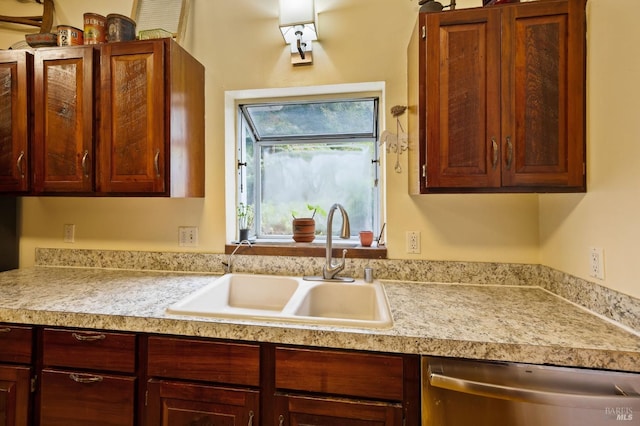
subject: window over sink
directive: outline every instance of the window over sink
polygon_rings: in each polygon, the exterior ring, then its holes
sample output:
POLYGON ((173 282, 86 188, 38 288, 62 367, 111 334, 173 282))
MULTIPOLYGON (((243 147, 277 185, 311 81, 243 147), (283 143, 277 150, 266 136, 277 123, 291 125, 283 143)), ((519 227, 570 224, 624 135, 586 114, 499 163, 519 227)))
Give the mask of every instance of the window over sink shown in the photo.
POLYGON ((229 140, 227 140, 227 179, 231 176, 229 168, 233 168, 235 186, 232 194, 227 184, 227 241, 238 240, 237 206, 241 203, 252 207, 254 220, 249 234, 251 239, 268 242, 293 242, 291 224, 293 217, 310 217, 313 212, 307 206, 319 206, 316 216, 316 242, 322 242, 326 233, 326 217, 321 214, 328 211, 333 203, 342 203, 349 215, 352 239, 356 242, 359 230, 372 230, 377 234, 383 221, 381 214, 382 199, 379 136, 382 90, 371 90, 372 87, 381 88, 380 84, 373 84, 264 90, 263 96, 234 99, 233 107, 237 121, 233 164, 229 160, 229 140))

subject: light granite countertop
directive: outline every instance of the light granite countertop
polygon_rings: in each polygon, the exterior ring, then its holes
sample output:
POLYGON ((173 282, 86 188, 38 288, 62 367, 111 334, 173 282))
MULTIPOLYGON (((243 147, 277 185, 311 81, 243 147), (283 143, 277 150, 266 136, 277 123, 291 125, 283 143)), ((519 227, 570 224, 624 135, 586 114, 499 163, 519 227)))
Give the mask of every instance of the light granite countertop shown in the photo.
POLYGON ((640 335, 539 287, 483 284, 450 284, 383 280, 394 318, 394 328, 381 330, 243 320, 187 317, 165 314, 165 308, 215 279, 216 274, 180 273, 82 268, 37 267, 0 273, 0 322, 59 326, 179 335, 400 353, 432 355, 632 371, 640 372, 640 335))

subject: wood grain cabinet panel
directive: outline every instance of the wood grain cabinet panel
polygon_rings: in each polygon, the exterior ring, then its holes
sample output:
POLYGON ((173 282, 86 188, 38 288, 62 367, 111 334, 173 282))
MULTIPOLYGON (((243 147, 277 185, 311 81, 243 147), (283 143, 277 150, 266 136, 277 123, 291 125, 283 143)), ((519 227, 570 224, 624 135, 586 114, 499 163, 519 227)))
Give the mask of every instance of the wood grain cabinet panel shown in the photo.
POLYGON ((130 426, 135 425, 135 392, 136 378, 117 375, 96 374, 67 370, 45 369, 41 374, 40 411, 40 426, 50 425, 81 426, 91 425, 130 426))
POLYGON ((259 391, 255 390, 226 388, 192 383, 150 380, 148 384, 147 426, 179 426, 190 425, 197 426, 201 425, 232 426, 259 425, 259 391))
POLYGON ((148 340, 148 375, 152 377, 161 377, 258 387, 260 383, 260 345, 200 340, 192 339, 151 336, 148 340))
POLYGON ((277 347, 275 355, 275 371, 276 389, 300 391, 336 395, 341 395, 374 399, 402 401, 403 397, 403 357, 363 353, 277 347))
POLYGON ((90 46, 76 46, 68 48, 37 49, 34 55, 34 116, 35 124, 34 147, 35 166, 34 175, 34 193, 91 193, 94 189, 94 63, 95 49, 90 46))
POLYGON ((24 364, 30 364, 32 361, 32 345, 33 327, 29 326, 21 326, 5 324, 0 324, 0 362, 24 364))
POLYGON ((39 399, 39 412, 40 426, 51 425, 77 426, 84 425, 126 426, 135 424, 137 417, 136 411, 138 397, 137 376, 138 370, 136 360, 138 355, 137 338, 135 334, 86 330, 44 328, 42 332, 42 362, 43 368, 40 374, 39 399))
POLYGON ((108 43, 101 46, 100 99, 100 121, 98 175, 98 192, 112 194, 170 195, 176 197, 204 197, 204 67, 170 38, 129 43, 108 43))
POLYGON ((420 412, 417 403, 418 395, 416 386, 417 378, 416 359, 402 356, 360 352, 290 347, 275 347, 275 393, 273 401, 274 408, 269 414, 274 424, 292 426, 303 425, 326 426, 332 425, 365 426, 418 425, 420 412))
POLYGON ((31 118, 30 114, 32 81, 33 55, 26 51, 7 51, 0 51, 0 193, 25 193, 30 190, 31 172, 30 161, 31 157, 30 138, 31 118))
POLYGON ((30 392, 31 368, 24 366, 4 365, 0 364, 0 425, 5 426, 28 426, 30 417, 29 414, 30 402, 29 404, 30 392))
POLYGON ((0 52, 0 193, 28 193, 37 195, 134 196, 204 197, 204 66, 173 40, 164 39, 36 49, 0 52))
POLYGON ((410 139, 409 159, 410 193, 460 192, 585 192, 585 57, 586 45, 585 0, 547 0, 489 7, 421 14, 409 46, 409 119, 410 139))
POLYGON ((0 426, 26 426, 30 424, 31 403, 30 405, 32 370, 30 365, 32 361, 32 344, 33 328, 29 326, 20 326, 5 324, 0 324, 0 426))
POLYGON ((134 373, 136 369, 136 336, 132 334, 111 332, 76 330, 58 329, 44 329, 43 334, 43 364, 47 366, 69 367, 102 371, 111 371, 127 373, 134 373))
POLYGON ((276 413, 272 424, 287 426, 333 426, 337 425, 344 426, 403 426, 403 412, 400 404, 394 404, 375 402, 342 400, 318 397, 288 396, 281 395, 276 397, 276 413))

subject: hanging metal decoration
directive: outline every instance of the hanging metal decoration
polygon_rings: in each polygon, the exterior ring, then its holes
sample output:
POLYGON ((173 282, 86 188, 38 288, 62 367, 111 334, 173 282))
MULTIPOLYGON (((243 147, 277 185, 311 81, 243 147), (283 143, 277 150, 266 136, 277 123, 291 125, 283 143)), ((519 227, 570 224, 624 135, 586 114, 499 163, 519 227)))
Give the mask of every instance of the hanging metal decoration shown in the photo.
POLYGON ((396 162, 394 169, 396 173, 402 173, 402 168, 400 164, 400 156, 403 151, 407 150, 408 146, 408 136, 401 123, 399 117, 406 111, 407 106, 396 105, 391 108, 391 114, 396 120, 396 132, 395 134, 387 130, 383 131, 380 140, 380 145, 386 145, 387 153, 396 153, 396 162))

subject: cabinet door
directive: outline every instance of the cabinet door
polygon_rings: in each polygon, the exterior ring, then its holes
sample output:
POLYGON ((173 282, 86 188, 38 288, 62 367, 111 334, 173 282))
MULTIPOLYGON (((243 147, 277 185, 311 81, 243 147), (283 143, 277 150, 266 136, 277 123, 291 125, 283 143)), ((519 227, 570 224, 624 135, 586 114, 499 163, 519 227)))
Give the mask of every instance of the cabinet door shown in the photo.
POLYGON ((502 176, 503 186, 565 187, 569 189, 584 190, 584 133, 585 53, 584 0, 530 3, 523 7, 506 7, 503 12, 502 125, 503 172, 502 176))
POLYGON ((89 425, 128 426, 134 425, 135 377, 97 374, 89 374, 80 372, 45 369, 41 375, 40 404, 40 426, 50 425, 83 426, 89 425))
POLYGON ((27 367, 0 365, 0 426, 28 426, 28 421, 31 370, 27 367))
POLYGON ((378 402, 369 402, 295 396, 279 395, 276 399, 276 409, 273 424, 281 426, 333 426, 337 425, 346 426, 401 426, 403 421, 401 405, 378 402))
POLYGON ((491 8, 426 14, 426 38, 421 41, 421 55, 426 55, 425 73, 421 76, 427 97, 420 100, 421 110, 419 120, 426 122, 426 189, 435 188, 479 188, 500 186, 500 164, 499 160, 500 128, 500 10, 491 8))
POLYGON ((161 193, 165 191, 165 98, 164 45, 162 40, 145 42, 108 44, 102 46, 101 61, 100 96, 101 126, 98 144, 100 157, 98 166, 99 184, 99 191, 109 193, 161 193))
POLYGON ((150 380, 148 384, 147 421, 147 426, 201 426, 214 425, 218 426, 259 425, 259 392, 252 390, 226 388, 166 381, 150 380))
POLYGON ((93 127, 94 119, 93 62, 94 52, 92 47, 76 47, 36 50, 34 57, 34 108, 35 130, 34 142, 35 170, 34 188, 36 193, 47 192, 91 192, 94 186, 93 171, 93 127))
POLYGON ((23 50, 13 51, 0 51, 0 192, 25 192, 29 190, 30 174, 28 165, 30 153, 29 148, 29 133, 30 129, 29 116, 31 77, 33 58, 31 54, 23 50))

